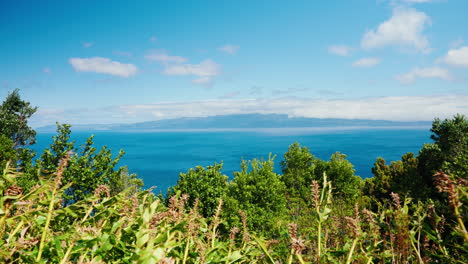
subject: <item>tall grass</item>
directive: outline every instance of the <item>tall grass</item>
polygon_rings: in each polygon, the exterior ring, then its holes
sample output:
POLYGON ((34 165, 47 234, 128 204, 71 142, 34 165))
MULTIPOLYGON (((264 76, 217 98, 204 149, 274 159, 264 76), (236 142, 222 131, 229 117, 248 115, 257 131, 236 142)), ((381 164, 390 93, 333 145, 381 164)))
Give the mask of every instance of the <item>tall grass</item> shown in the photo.
POLYGON ((284 227, 285 233, 275 238, 265 238, 253 230, 247 230, 249 218, 240 210, 243 226, 234 227, 226 234, 220 233, 225 222, 221 215, 223 203, 221 199, 214 215, 207 219, 200 216, 197 201, 191 209, 186 204, 188 199, 186 195, 173 196, 167 207, 149 190, 136 193, 126 190, 111 198, 107 185, 98 186, 93 195, 86 199, 65 207, 60 197, 69 186, 62 186, 60 179, 67 162, 65 158, 54 175, 48 178, 41 178, 35 188, 25 194, 15 183, 21 174, 7 168, 2 171, 0 182, 0 262, 7 263, 466 263, 468 239, 465 226, 466 212, 462 201, 467 201, 466 185, 442 173, 437 174, 438 184, 441 191, 447 193, 452 215, 437 215, 433 203, 412 203, 411 199, 392 194, 393 204, 384 204, 375 212, 357 205, 351 215, 344 216, 334 208, 336 198, 331 195, 332 185, 325 176, 321 186, 315 181, 312 185, 312 199, 314 207, 308 226, 300 228, 294 222, 284 227), (447 234, 452 234, 453 239, 446 241, 447 234))

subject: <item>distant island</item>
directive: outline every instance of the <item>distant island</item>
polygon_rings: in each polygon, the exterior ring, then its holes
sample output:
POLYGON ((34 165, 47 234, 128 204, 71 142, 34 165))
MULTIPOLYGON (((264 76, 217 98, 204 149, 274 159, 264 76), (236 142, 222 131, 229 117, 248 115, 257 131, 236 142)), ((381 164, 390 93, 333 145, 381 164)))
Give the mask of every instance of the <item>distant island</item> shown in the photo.
MULTIPOLYGON (((330 119, 295 117, 289 117, 285 114, 237 114, 233 115, 223 115, 204 117, 181 118, 142 122, 129 124, 72 124, 74 131, 119 131, 134 132, 198 130, 226 130, 228 131, 279 128, 284 129, 301 128, 320 129, 331 129, 338 128, 342 129, 365 128, 429 128, 431 125, 431 121, 412 121, 408 122, 379 120, 349 119, 330 119)), ((56 125, 49 125, 37 128, 37 132, 54 132, 56 129, 56 125)))

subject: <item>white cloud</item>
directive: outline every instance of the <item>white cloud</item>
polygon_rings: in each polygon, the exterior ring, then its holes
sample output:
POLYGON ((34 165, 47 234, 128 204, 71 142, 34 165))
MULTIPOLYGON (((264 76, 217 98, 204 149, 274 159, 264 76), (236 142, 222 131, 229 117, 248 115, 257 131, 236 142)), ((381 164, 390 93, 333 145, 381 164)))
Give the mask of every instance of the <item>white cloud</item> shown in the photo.
POLYGON ((208 59, 209 60, 205 60, 198 64, 183 64, 169 65, 164 69, 163 73, 167 75, 179 75, 177 76, 191 75, 200 77, 192 81, 195 83, 204 84, 211 82, 212 78, 220 74, 221 72, 221 66, 213 61, 208 59))
POLYGON ((444 80, 452 80, 453 78, 448 70, 443 68, 437 67, 429 67, 425 68, 416 68, 407 73, 400 75, 396 76, 396 79, 400 81, 401 83, 406 84, 410 84, 420 78, 436 78, 444 80))
POLYGON ((455 49, 449 50, 447 54, 443 59, 444 62, 451 65, 461 67, 468 67, 468 46, 464 46, 457 49, 455 49))
POLYGON ((328 51, 329 53, 341 56, 349 56, 352 49, 348 46, 342 45, 332 45, 328 47, 328 51))
POLYGON ((213 61, 209 59, 205 60, 198 64, 194 64, 184 63, 188 60, 186 58, 178 56, 173 56, 169 55, 163 50, 149 51, 145 56, 146 59, 152 61, 156 61, 160 63, 164 66, 162 73, 166 75, 183 76, 195 76, 196 78, 192 80, 192 83, 202 85, 206 87, 211 87, 213 84, 213 78, 221 73, 221 66, 213 61))
POLYGON ((93 46, 94 44, 94 42, 86 42, 82 43, 82 44, 84 48, 89 48, 93 46))
POLYGON ((223 46, 217 49, 219 49, 219 50, 228 54, 234 55, 232 54, 234 54, 239 50, 240 46, 236 45, 232 45, 228 44, 223 46))
POLYGON ((137 67, 132 64, 126 64, 111 60, 107 58, 97 57, 93 57, 91 58, 70 58, 69 62, 72 66, 77 72, 92 72, 108 74, 118 76, 125 77, 129 77, 137 73, 137 67))
POLYGON ((201 85, 207 88, 211 88, 214 84, 214 81, 212 77, 202 77, 194 79, 191 82, 195 84, 201 85))
POLYGON ((177 56, 172 56, 168 55, 165 51, 160 50, 158 51, 151 51, 147 53, 144 57, 148 60, 152 61, 156 61, 164 64, 171 63, 182 63, 187 61, 187 59, 183 57, 177 56))
POLYGON ((50 68, 46 67, 45 69, 44 67, 42 71, 47 74, 51 74, 52 72, 52 70, 50 68))
POLYGON ((410 8, 398 7, 393 10, 392 17, 378 26, 376 30, 370 30, 365 33, 361 41, 361 46, 365 49, 373 49, 388 46, 394 46, 409 47, 421 52, 426 53, 430 51, 429 42, 427 38, 423 33, 426 26, 431 24, 430 18, 424 13, 410 8))
POLYGON ((371 57, 367 58, 363 58, 356 61, 352 64, 355 67, 372 67, 380 63, 381 61, 379 58, 371 57))
POLYGON ((225 99, 194 101, 164 102, 153 104, 116 106, 93 109, 85 109, 51 110, 40 108, 31 121, 34 126, 38 126, 52 124, 56 121, 75 124, 110 123, 130 123, 154 120, 187 117, 203 117, 217 115, 257 113, 266 114, 286 114, 293 117, 336 118, 407 121, 422 120, 432 120, 436 117, 444 118, 452 116, 457 113, 468 114, 468 95, 442 95, 440 96, 399 96, 356 99, 346 99, 337 100, 290 97, 263 99, 225 99))

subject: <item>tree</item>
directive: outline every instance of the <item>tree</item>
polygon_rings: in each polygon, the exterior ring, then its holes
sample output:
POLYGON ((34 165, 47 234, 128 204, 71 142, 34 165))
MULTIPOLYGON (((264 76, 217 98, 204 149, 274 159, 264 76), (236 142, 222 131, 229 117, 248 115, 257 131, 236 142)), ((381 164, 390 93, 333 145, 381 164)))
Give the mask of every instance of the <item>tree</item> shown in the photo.
POLYGON ((443 163, 438 165, 441 167, 436 169, 442 169, 450 174, 458 176, 464 179, 468 179, 468 163, 466 162, 468 159, 468 121, 464 115, 458 114, 451 119, 446 119, 442 122, 440 119, 436 118, 432 124, 431 132, 432 132, 431 138, 440 150, 439 154, 442 159, 443 163))
POLYGON ((310 186, 313 180, 318 180, 315 170, 317 159, 312 155, 307 147, 302 147, 296 142, 289 146, 288 151, 284 155, 284 160, 281 164, 283 175, 281 178, 287 189, 287 195, 293 198, 300 198, 306 201, 310 200, 311 191, 310 186))
POLYGON ((220 172, 224 164, 214 164, 214 165, 205 167, 199 166, 190 169, 185 173, 180 173, 179 178, 176 185, 170 188, 169 188, 166 200, 167 203, 170 198, 178 193, 183 194, 188 194, 189 198, 188 202, 191 207, 197 198, 199 201, 199 207, 203 216, 208 217, 214 215, 220 199, 227 193, 228 177, 220 172))
POLYGON ((464 115, 458 114, 451 119, 446 119, 443 121, 437 118, 433 121, 431 131, 432 133, 431 138, 434 142, 441 150, 444 154, 447 161, 453 161, 455 157, 468 151, 468 121, 464 115))
POLYGON ((363 191, 365 194, 378 200, 382 200, 387 198, 390 193, 391 180, 391 172, 390 168, 386 163, 385 159, 378 157, 376 161, 372 170, 374 177, 366 179, 363 191))
POLYGON ((333 194, 344 199, 352 203, 360 196, 363 183, 362 179, 354 174, 355 171, 352 164, 346 159, 347 155, 337 152, 331 155, 330 161, 324 162, 326 161, 317 162, 316 169, 316 177, 321 180, 319 177, 325 172, 328 179, 332 182, 333 190, 333 194))
POLYGON ((424 199, 427 195, 429 186, 427 184, 419 171, 418 160, 413 153, 407 153, 402 156, 400 161, 393 161, 389 166, 385 164, 385 160, 381 158, 377 159, 372 170, 374 177, 366 180, 364 191, 365 194, 370 196, 381 202, 391 199, 390 193, 394 192, 403 197, 409 197, 417 199, 424 199))
POLYGON ((11 161, 11 166, 15 166, 19 165, 23 170, 31 163, 32 157, 36 154, 32 151, 23 147, 34 144, 36 139, 36 133, 32 128, 28 126, 28 120, 36 111, 38 107, 32 107, 29 102, 22 100, 19 95, 19 90, 15 89, 12 93, 9 94, 0 106, 0 150, 3 154, 0 154, 0 164, 3 168, 7 161, 11 161))
POLYGON ((136 178, 136 174, 129 174, 126 167, 115 168, 124 153, 122 149, 114 159, 110 149, 104 147, 98 151, 93 145, 93 140, 94 136, 90 136, 82 148, 75 147, 75 142, 70 140, 71 126, 66 124, 62 125, 57 124, 57 129, 58 135, 53 137, 53 142, 50 147, 44 151, 40 158, 36 162, 36 169, 42 172, 42 175, 47 177, 57 170, 59 161, 69 154, 69 159, 67 168, 63 174, 62 185, 71 184, 64 197, 64 205, 73 203, 83 199, 88 196, 93 194, 93 191, 101 185, 108 185, 111 195, 115 195, 127 187, 133 187, 138 188, 143 185, 142 181, 136 178))
POLYGON ((28 126, 28 119, 37 111, 37 107, 32 107, 29 102, 22 100, 19 95, 19 90, 15 89, 12 93, 9 93, 7 97, 0 107, 0 134, 5 135, 13 141, 13 147, 16 148, 34 144, 36 139, 35 140, 36 132, 32 128, 28 126))
POLYGON ((468 122, 463 115, 457 115, 450 119, 446 119, 443 121, 437 118, 433 121, 431 130, 434 143, 428 143, 423 145, 416 158, 413 153, 408 153, 402 156, 401 161, 394 161, 388 167, 383 159, 378 158, 372 170, 374 174, 374 178, 366 180, 365 193, 372 196, 381 201, 390 198, 389 193, 394 192, 403 195, 422 200, 429 198, 439 200, 441 197, 434 185, 434 173, 441 170, 456 177, 467 179, 468 167, 468 122))
POLYGON ((403 196, 411 197, 417 199, 422 199, 426 197, 429 187, 420 173, 418 167, 419 160, 415 157, 413 153, 406 153, 401 157, 401 161, 392 162, 390 168, 391 170, 392 184, 391 188, 393 192, 397 193, 403 196))
POLYGON ((234 179, 229 183, 224 212, 227 214, 230 226, 240 226, 239 210, 241 210, 247 215, 249 227, 260 231, 273 232, 277 220, 283 216, 286 208, 285 187, 280 175, 274 172, 274 164, 273 157, 270 156, 267 161, 263 161, 255 159, 251 161, 242 161, 240 171, 234 173, 234 179))
POLYGON ((4 169, 7 163, 7 162, 16 160, 17 154, 15 150, 12 146, 13 146, 13 142, 11 139, 4 135, 0 135, 0 170, 4 169))

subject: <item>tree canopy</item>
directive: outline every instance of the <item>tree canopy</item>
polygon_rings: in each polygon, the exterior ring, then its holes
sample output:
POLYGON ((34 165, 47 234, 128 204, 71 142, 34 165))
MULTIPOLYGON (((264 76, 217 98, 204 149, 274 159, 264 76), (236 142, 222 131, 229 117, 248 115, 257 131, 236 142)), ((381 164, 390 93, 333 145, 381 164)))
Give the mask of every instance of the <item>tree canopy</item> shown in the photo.
POLYGON ((0 107, 0 134, 5 136, 11 139, 15 148, 34 144, 36 140, 36 131, 28 126, 28 119, 37 111, 37 107, 32 107, 30 103, 21 99, 18 88, 8 94, 8 95, 0 107))

